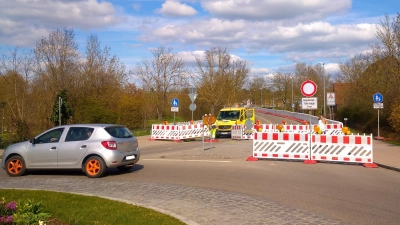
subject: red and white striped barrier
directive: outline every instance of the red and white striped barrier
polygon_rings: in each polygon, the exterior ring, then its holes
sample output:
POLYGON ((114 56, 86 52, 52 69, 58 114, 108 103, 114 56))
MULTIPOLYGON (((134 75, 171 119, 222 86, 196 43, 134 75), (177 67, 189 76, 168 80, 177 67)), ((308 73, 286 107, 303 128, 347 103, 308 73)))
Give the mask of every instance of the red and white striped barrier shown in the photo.
POLYGON ((195 124, 191 125, 187 125, 179 126, 179 135, 180 139, 186 139, 198 137, 202 137, 203 133, 203 124, 195 124))
POLYGON ((151 139, 161 139, 166 140, 164 139, 175 140, 179 140, 179 126, 177 125, 167 125, 153 124, 152 127, 151 135, 151 139))
MULTIPOLYGON (((284 130, 283 131, 283 132, 287 132, 304 133, 309 133, 309 125, 282 125, 284 130)), ((274 132, 278 132, 280 131, 276 129, 276 125, 275 128, 274 132)))
POLYGON ((158 140, 156 139, 165 140, 182 140, 191 138, 202 137, 205 128, 204 128, 203 124, 181 125, 167 125, 154 124, 152 125, 151 138, 153 140, 158 140))
POLYGON ((373 162, 373 154, 372 135, 368 136, 352 135, 323 135, 303 133, 277 132, 271 132, 267 133, 261 132, 257 132, 254 134, 253 145, 253 155, 246 160, 251 161, 255 161, 259 158, 281 159, 302 160, 306 163, 314 163, 317 161, 326 161, 352 163, 363 163, 365 167, 369 167, 376 168, 377 166, 373 162))
POLYGON ((231 135, 231 139, 237 139, 235 140, 239 139, 237 140, 243 139, 243 132, 244 130, 242 125, 241 124, 239 125, 232 125, 231 135))
POLYGON ((286 133, 282 132, 274 133, 262 133, 258 132, 254 134, 253 145, 253 158, 263 158, 286 159, 292 159, 305 160, 309 159, 309 134, 297 133, 286 133))
POLYGON ((325 135, 313 135, 311 143, 311 149, 312 160, 323 161, 338 161, 343 162, 366 163, 373 163, 372 135, 368 136, 351 135, 345 136, 339 135, 335 136, 325 135))

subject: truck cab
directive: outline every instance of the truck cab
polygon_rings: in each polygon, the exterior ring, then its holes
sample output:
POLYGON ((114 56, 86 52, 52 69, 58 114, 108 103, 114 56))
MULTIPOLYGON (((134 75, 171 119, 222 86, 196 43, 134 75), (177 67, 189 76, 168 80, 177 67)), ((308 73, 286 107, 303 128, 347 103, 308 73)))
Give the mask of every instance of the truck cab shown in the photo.
POLYGON ((232 125, 237 125, 241 124, 244 125, 246 121, 247 120, 251 120, 254 125, 255 119, 254 108, 236 107, 228 107, 220 110, 215 122, 216 128, 216 138, 219 138, 221 136, 230 136, 231 134, 232 129, 232 125))

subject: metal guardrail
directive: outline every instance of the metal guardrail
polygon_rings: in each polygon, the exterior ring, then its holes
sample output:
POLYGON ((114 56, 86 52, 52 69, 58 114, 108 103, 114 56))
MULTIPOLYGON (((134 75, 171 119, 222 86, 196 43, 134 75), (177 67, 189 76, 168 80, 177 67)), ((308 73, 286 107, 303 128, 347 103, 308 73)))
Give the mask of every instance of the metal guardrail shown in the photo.
MULTIPOLYGON (((281 115, 299 119, 300 120, 308 121, 311 124, 318 124, 318 117, 313 115, 295 112, 292 112, 284 110, 269 109, 263 108, 259 108, 256 110, 263 110, 269 113, 281 115)), ((326 119, 327 122, 331 124, 341 124, 341 122, 339 121, 332 120, 326 119)))

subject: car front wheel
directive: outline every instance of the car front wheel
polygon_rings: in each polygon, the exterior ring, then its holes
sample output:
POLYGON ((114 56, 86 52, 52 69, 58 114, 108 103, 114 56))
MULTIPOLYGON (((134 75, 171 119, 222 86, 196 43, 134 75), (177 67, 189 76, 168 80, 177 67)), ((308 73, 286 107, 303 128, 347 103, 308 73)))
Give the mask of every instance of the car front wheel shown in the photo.
POLYGON ((25 163, 22 157, 17 155, 9 158, 6 162, 6 171, 9 176, 13 176, 13 177, 17 176, 21 176, 25 173, 26 169, 25 163))
POLYGON ((85 165, 85 174, 90 178, 98 178, 104 175, 104 174, 106 170, 106 166, 104 160, 98 156, 93 156, 86 160, 85 165))

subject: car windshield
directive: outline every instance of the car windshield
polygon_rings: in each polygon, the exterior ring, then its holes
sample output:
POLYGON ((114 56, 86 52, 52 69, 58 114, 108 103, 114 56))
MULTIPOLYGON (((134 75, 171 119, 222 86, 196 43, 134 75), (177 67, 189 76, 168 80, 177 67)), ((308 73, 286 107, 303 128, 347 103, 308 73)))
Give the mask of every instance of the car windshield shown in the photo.
POLYGON ((219 120, 235 120, 239 119, 240 113, 239 111, 220 111, 217 118, 219 120))
POLYGON ((105 129, 112 137, 121 138, 129 138, 133 137, 133 135, 131 131, 125 127, 115 126, 111 127, 106 127, 105 129))

